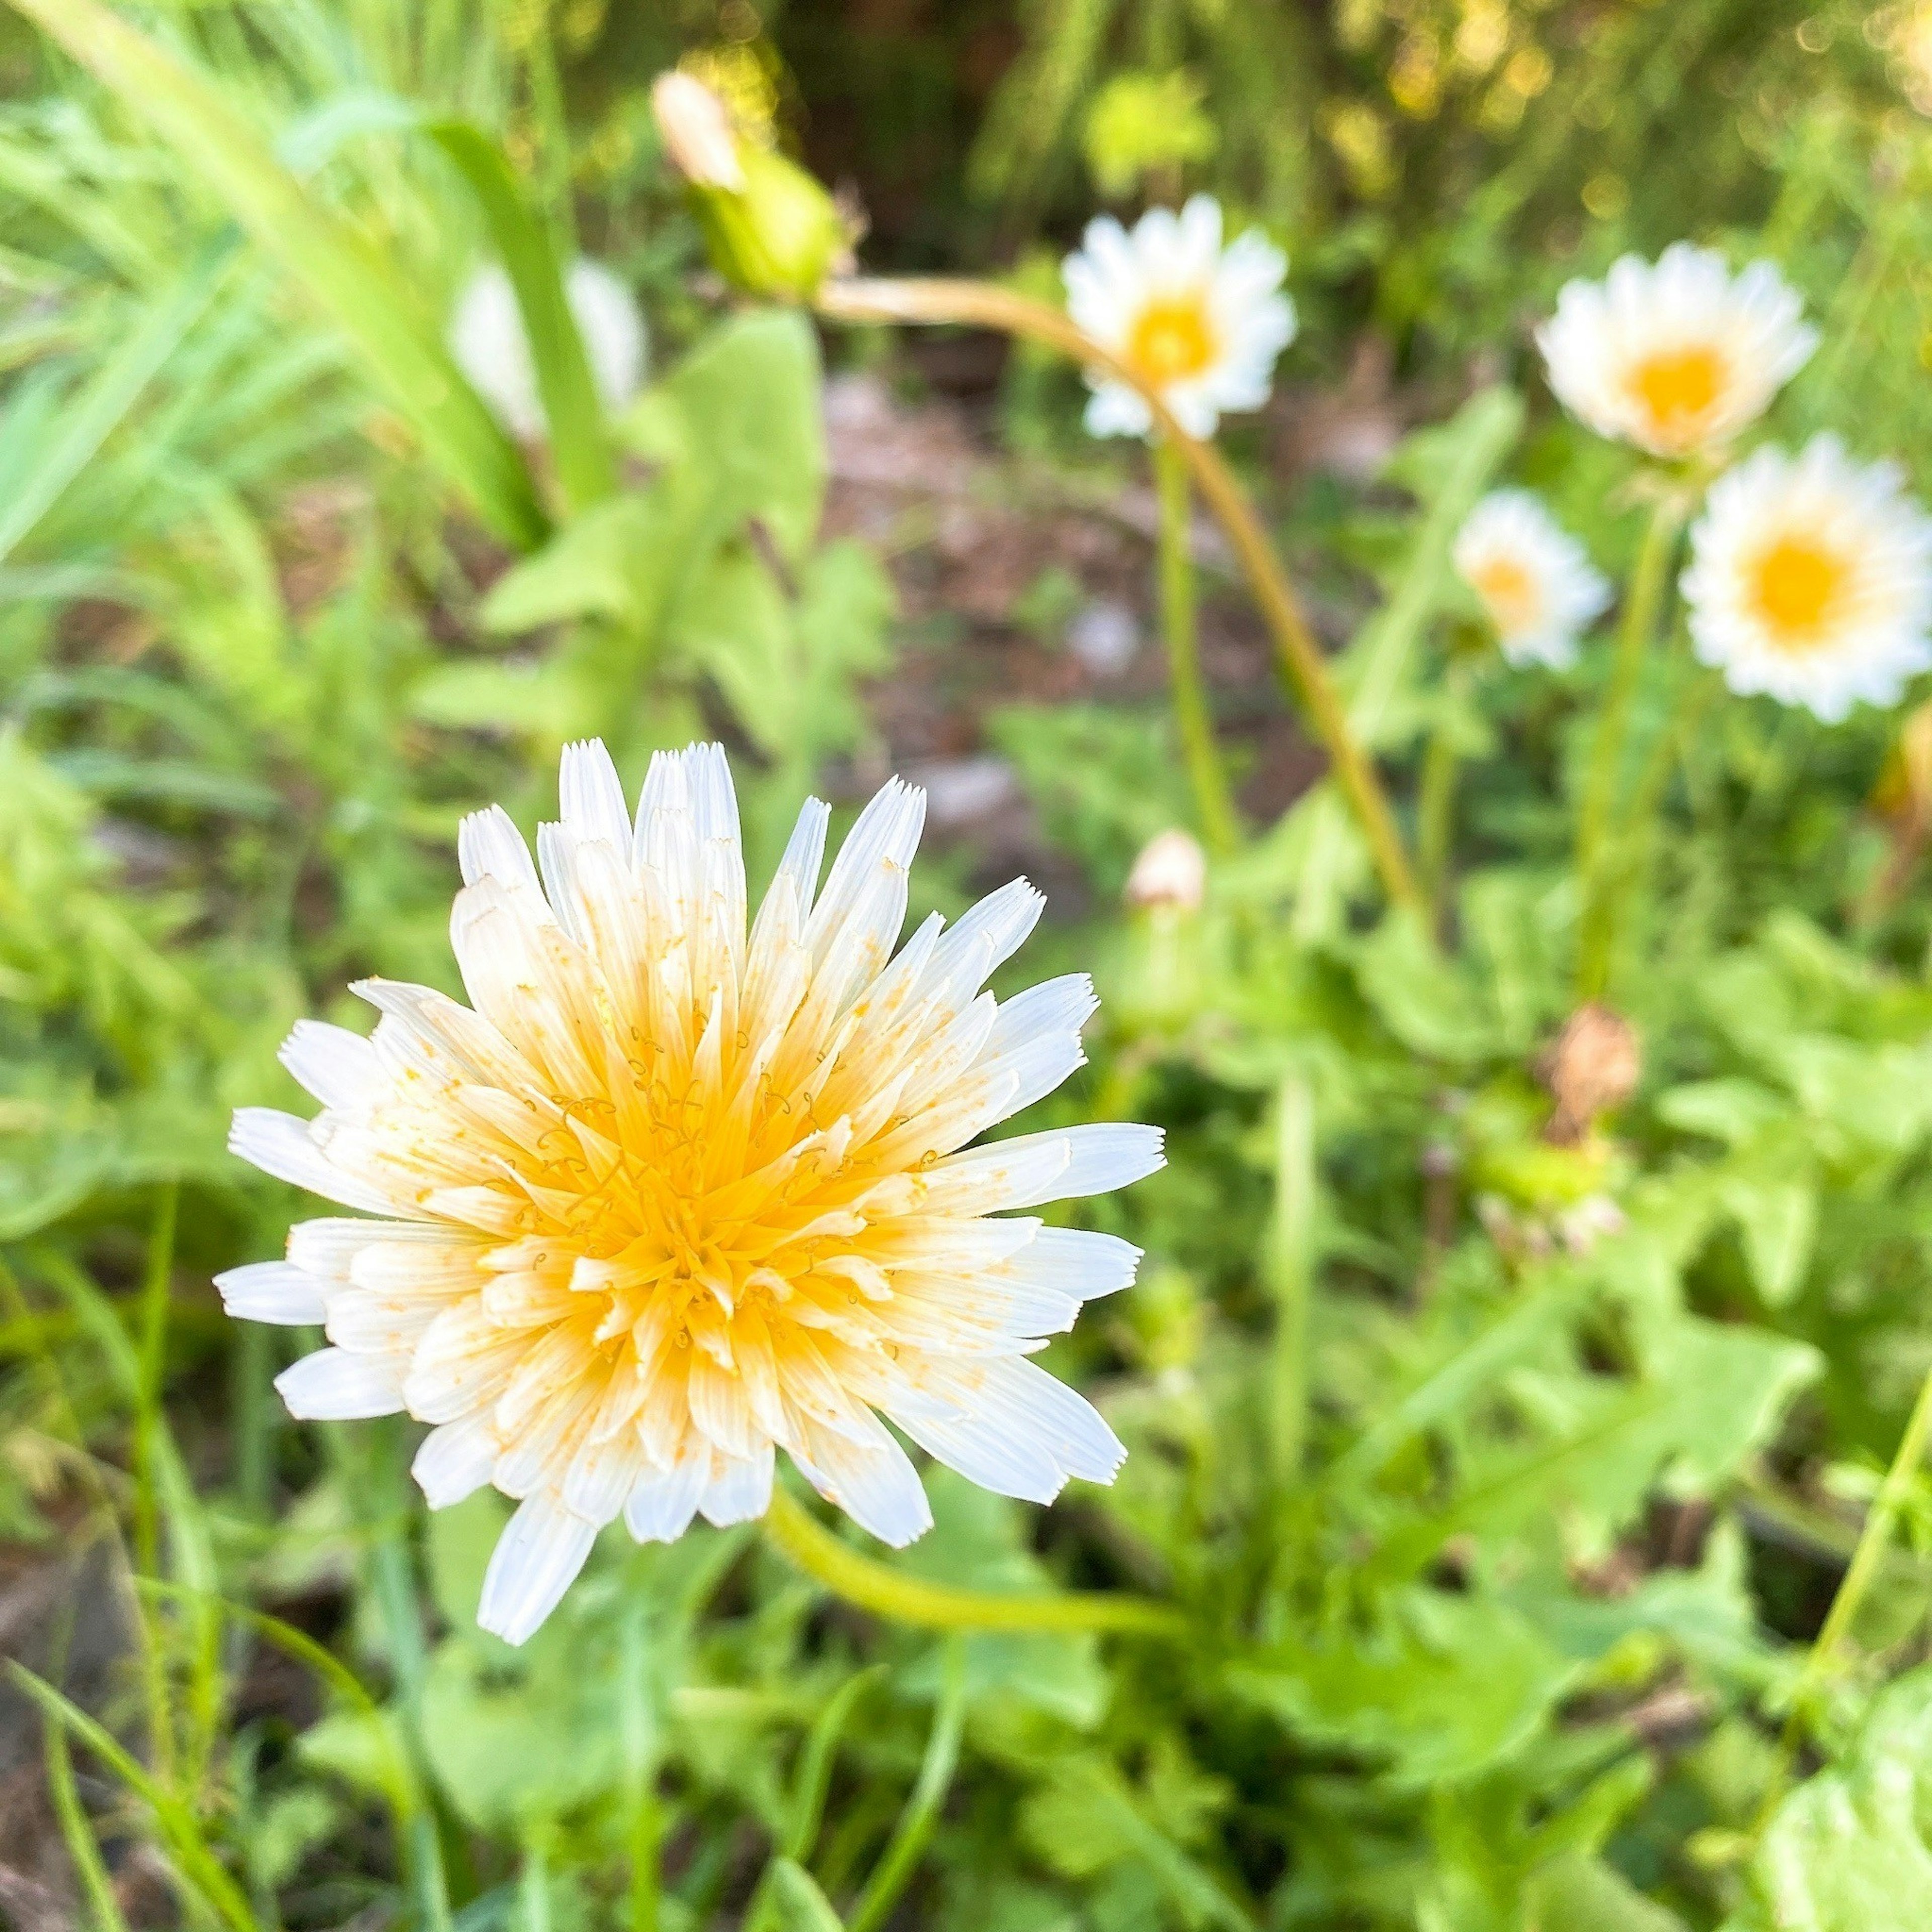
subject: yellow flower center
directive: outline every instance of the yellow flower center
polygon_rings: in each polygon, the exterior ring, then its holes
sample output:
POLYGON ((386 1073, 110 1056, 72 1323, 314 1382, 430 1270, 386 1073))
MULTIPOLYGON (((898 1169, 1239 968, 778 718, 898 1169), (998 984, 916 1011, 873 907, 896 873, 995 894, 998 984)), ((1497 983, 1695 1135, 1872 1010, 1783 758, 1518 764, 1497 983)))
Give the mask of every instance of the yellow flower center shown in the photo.
POLYGON ((1126 346, 1126 358, 1153 384, 1162 385, 1198 375, 1214 360, 1217 344, 1200 292, 1150 302, 1136 320, 1126 346))
POLYGON ((1712 344, 1699 344, 1663 351, 1640 362, 1630 373, 1628 386, 1648 416, 1654 434, 1668 442, 1691 437, 1719 399, 1730 377, 1728 362, 1720 350, 1712 344))
POLYGON ((1814 538, 1785 535, 1762 552, 1753 566, 1749 592, 1750 605, 1780 649, 1796 652, 1815 648, 1825 640, 1825 630, 1846 590, 1850 572, 1844 555, 1814 538))
POLYGON ((1541 613, 1542 601, 1539 587, 1532 574, 1516 559, 1496 556, 1483 561, 1472 571, 1471 580, 1499 632, 1515 634, 1532 628, 1541 613))

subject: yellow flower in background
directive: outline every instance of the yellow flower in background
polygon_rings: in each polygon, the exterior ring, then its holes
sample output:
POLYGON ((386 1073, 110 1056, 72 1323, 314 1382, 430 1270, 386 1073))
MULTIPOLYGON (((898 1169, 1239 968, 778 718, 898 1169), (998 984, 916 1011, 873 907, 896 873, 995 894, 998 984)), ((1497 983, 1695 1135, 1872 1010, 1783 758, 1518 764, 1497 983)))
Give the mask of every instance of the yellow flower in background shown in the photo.
MULTIPOLYGON (((1088 337, 1120 356, 1156 392, 1189 435, 1204 438, 1214 434, 1221 413, 1257 410, 1268 400, 1275 360, 1295 334, 1295 310, 1282 290, 1286 259, 1258 231, 1248 231, 1223 249, 1222 209, 1213 197, 1197 194, 1178 213, 1157 208, 1144 214, 1130 232, 1112 217, 1096 218, 1084 230, 1082 248, 1062 264, 1070 316, 1088 337)), ((1154 421, 1144 398, 1126 383, 1094 373, 1084 424, 1094 436, 1148 434, 1154 421)))
POLYGON ((935 914, 896 953, 924 796, 895 780, 862 812, 820 890, 828 808, 808 802, 749 934, 736 805, 722 750, 707 746, 653 759, 634 824, 609 755, 595 742, 564 753, 560 823, 541 828, 536 862, 500 809, 464 821, 452 938, 473 1010, 422 986, 374 980, 356 988, 382 1016, 370 1038, 304 1021, 284 1047, 284 1063, 322 1106, 313 1121, 261 1108, 238 1112, 230 1145, 262 1170, 370 1216, 298 1224, 283 1262, 240 1268, 218 1283, 232 1315, 326 1328, 331 1345, 285 1371, 277 1384, 297 1417, 343 1419, 406 1411, 430 1425, 414 1471, 433 1508, 490 1484, 521 1503, 489 1565, 479 1621, 513 1642, 536 1629, 584 1563, 598 1531, 620 1514, 639 1540, 675 1539, 698 1514, 725 1525, 765 1511, 780 1447, 820 1492, 885 1542, 905 1544, 931 1524, 920 1478, 881 1415, 936 1458, 998 1493, 1046 1502, 1072 1477, 1110 1481, 1124 1451, 1088 1402, 1025 1359, 1094 1298, 1131 1280, 1138 1251, 1113 1236, 1054 1228, 1013 1210, 1124 1186, 1162 1165, 1158 1130, 1101 1124, 1027 1135, 967 1150, 975 1136, 1057 1088, 1083 1060, 1079 1031, 1096 1003, 1084 974, 1052 980, 998 1004, 981 986, 1031 932, 1043 901, 1024 880, 986 898, 948 930, 935 914))
MULTIPOLYGON (((533 442, 546 435, 548 424, 529 340, 510 277, 501 266, 492 263, 477 271, 460 294, 449 328, 449 349, 460 369, 504 427, 521 441, 533 442)), ((611 269, 592 259, 579 258, 571 264, 564 277, 565 299, 578 328, 595 388, 606 410, 614 414, 622 410, 639 392, 646 369, 647 342, 641 311, 631 290, 611 269)))
POLYGON ((1762 415, 1780 386, 1804 364, 1816 344, 1816 332, 1803 322, 1801 300, 1768 262, 1754 262, 1734 278, 1717 254, 1678 242, 1652 265, 1631 255, 1618 260, 1602 283, 1573 280, 1560 291, 1555 314, 1537 333, 1553 392, 1571 412, 1601 435, 1629 442, 1656 457, 1677 458, 1721 446, 1762 415))
POLYGON ((1696 654, 1739 694, 1764 693, 1835 723, 1858 700, 1886 706, 1897 702, 1908 678, 1932 665, 1932 523, 1904 490, 1901 472, 1888 462, 1862 466, 1850 460, 1834 436, 1820 435, 1795 458, 1774 447, 1760 449, 1715 483, 1690 538, 1691 560, 1682 581, 1696 654))
POLYGON ((1540 497, 1524 489, 1505 489, 1490 493, 1476 505, 1456 536, 1451 555, 1456 572, 1478 596, 1506 659, 1514 665, 1536 663, 1563 669, 1575 662, 1579 636, 1609 604, 1610 586, 1590 563, 1582 544, 1555 523, 1540 497))

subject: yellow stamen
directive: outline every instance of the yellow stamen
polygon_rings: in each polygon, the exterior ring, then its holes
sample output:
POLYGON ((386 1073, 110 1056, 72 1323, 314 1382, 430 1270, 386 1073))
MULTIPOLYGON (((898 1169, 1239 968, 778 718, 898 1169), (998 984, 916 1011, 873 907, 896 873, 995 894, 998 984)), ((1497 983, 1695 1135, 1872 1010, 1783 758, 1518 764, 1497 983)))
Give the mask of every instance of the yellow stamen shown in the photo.
POLYGON ((1183 296, 1157 300, 1149 304, 1135 320, 1124 357, 1154 385, 1160 386, 1198 375, 1214 361, 1217 346, 1202 294, 1196 292, 1183 296))
POLYGON ((1514 558, 1498 556, 1484 560, 1473 570, 1472 581, 1498 631, 1512 635, 1532 628, 1541 614, 1542 600, 1539 587, 1532 574, 1514 558))
POLYGON ((1638 364, 1629 376, 1629 386, 1649 415, 1654 433, 1663 440, 1689 440, 1696 431, 1722 394, 1730 374, 1726 358, 1714 345, 1699 344, 1663 351, 1638 364))
POLYGON ((1827 624, 1844 594, 1849 572, 1843 556, 1814 538, 1786 535, 1780 538, 1756 559, 1751 576, 1750 600, 1754 610, 1780 649, 1796 652, 1814 649, 1824 641, 1827 624))

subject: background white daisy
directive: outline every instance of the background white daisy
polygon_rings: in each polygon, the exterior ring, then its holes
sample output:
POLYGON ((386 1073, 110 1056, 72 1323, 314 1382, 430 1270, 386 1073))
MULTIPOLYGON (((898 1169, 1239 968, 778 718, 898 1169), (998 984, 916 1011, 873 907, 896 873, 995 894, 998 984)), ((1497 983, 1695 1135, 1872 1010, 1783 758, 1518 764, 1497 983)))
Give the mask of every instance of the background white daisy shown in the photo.
MULTIPOLYGON (((1195 195, 1179 212, 1150 208, 1130 232, 1113 217, 1096 218, 1084 232, 1082 248, 1063 262, 1069 315, 1083 332, 1140 372, 1190 435, 1204 439, 1214 434, 1221 413, 1257 410, 1268 400, 1275 360, 1296 332, 1294 308, 1282 291, 1287 260, 1258 231, 1249 230, 1223 249, 1222 208, 1210 196, 1195 195)), ((1153 419, 1144 398, 1127 384, 1091 374, 1084 426, 1095 436, 1148 434, 1153 419)))
POLYGON ((1457 535, 1451 554, 1455 568, 1480 600, 1505 658, 1516 665, 1536 662, 1561 669, 1576 662, 1579 636, 1610 604, 1610 586, 1592 566, 1582 543, 1556 524, 1539 496, 1528 490, 1511 488, 1493 491, 1478 502, 1457 535))
MULTIPOLYGON (((453 314, 448 336, 450 350, 464 374, 506 428, 520 441, 535 442, 546 435, 548 426, 530 347, 510 277, 499 263, 478 268, 464 286, 453 314)), ((590 258, 578 257, 565 273, 565 297, 580 333, 594 385, 607 412, 615 414, 634 399, 644 379, 647 361, 647 337, 642 314, 631 290, 610 268, 590 258)))
POLYGON ((1829 434, 1816 436, 1796 458, 1774 446, 1759 450, 1712 487, 1702 517, 1691 532, 1691 560, 1682 581, 1696 653, 1740 694, 1763 693, 1837 722, 1860 700, 1882 706, 1896 703, 1908 678, 1932 664, 1932 522, 1904 491, 1903 473, 1892 464, 1856 464, 1829 434))
POLYGON ((781 1448, 820 1492, 885 1542, 905 1544, 932 1523, 920 1478, 883 1416, 938 1460, 998 1493, 1046 1502, 1072 1477, 1110 1481, 1125 1451, 1087 1401, 1027 1360, 1092 1298, 1128 1285, 1139 1252, 1114 1236, 1055 1227, 1018 1210, 1123 1186, 1162 1165, 1158 1130, 1086 1124, 968 1146, 1084 1064, 1079 1032, 1097 1004, 1085 974, 1067 974, 998 1002, 981 986, 1032 931, 1042 898, 1016 880, 946 928, 935 914, 896 954, 924 795, 895 780, 866 808, 820 888, 828 809, 808 802, 749 934, 736 806, 724 754, 715 745, 654 758, 633 824, 608 754, 593 742, 564 754, 561 823, 541 828, 536 862, 500 809, 465 820, 452 936, 473 1010, 422 986, 374 981, 356 989, 382 1014, 370 1038, 304 1021, 284 1046, 284 1064, 323 1106, 313 1121, 257 1107, 238 1112, 230 1145, 263 1171, 374 1218, 310 1220, 292 1231, 286 1260, 235 1270, 218 1282, 232 1315, 326 1329, 331 1346, 296 1363, 276 1384, 297 1416, 344 1419, 405 1411, 432 1426, 414 1468, 432 1507, 491 1484, 521 1502, 490 1563, 479 1622, 519 1642, 549 1614, 604 1526, 621 1514, 638 1540, 675 1539, 698 1514, 724 1525, 764 1514, 781 1448))
POLYGON ((1762 414, 1780 386, 1804 364, 1816 344, 1816 332, 1803 322, 1802 301, 1769 262, 1754 262, 1734 278, 1718 254, 1681 242, 1671 245, 1654 265, 1630 254, 1615 262, 1604 282, 1573 280, 1560 290, 1554 315, 1537 332, 1552 389, 1569 410, 1597 432, 1663 458, 1678 458, 1725 442, 1762 414))

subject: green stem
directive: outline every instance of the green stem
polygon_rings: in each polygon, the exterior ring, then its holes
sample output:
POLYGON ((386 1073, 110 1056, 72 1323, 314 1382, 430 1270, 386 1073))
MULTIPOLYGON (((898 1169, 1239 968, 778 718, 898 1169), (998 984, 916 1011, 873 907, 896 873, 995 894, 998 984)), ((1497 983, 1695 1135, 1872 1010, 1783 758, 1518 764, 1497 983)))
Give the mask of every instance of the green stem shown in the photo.
POLYGON ((1306 1079, 1298 1073, 1283 1079, 1277 1095, 1275 1214, 1270 1269, 1276 1304, 1270 1406, 1273 1472, 1278 1492, 1286 1492, 1299 1480, 1304 1462, 1308 1400, 1307 1337, 1312 1254, 1312 1224, 1316 1185, 1313 1097, 1306 1079))
POLYGON ((1606 862, 1610 821, 1630 712, 1661 604, 1670 565, 1684 511, 1678 493, 1669 490, 1658 498, 1642 540, 1624 602, 1615 660, 1598 725, 1580 814, 1577 848, 1577 874, 1583 896, 1579 952, 1579 992, 1586 1000, 1600 998, 1606 986, 1614 937, 1612 892, 1606 862))
POLYGON ((1309 724, 1329 754, 1336 782, 1364 834, 1378 874, 1391 903, 1420 909, 1423 899, 1388 796, 1373 763, 1355 736, 1318 641, 1279 559, 1234 474, 1211 442, 1189 436, 1138 370, 1080 330, 1061 309, 991 284, 956 278, 836 278, 824 284, 813 300, 818 312, 831 320, 866 323, 945 324, 988 328, 1051 346, 1087 368, 1102 370, 1134 389, 1146 401, 1161 441, 1172 446, 1187 466, 1194 488, 1225 532, 1275 643, 1282 678, 1304 708, 1309 724))
POLYGON ((1118 1631, 1174 1640, 1186 1638, 1190 1624, 1179 1611, 1144 1598, 1112 1593, 1065 1592, 1024 1594, 981 1592, 937 1584, 903 1574, 851 1550, 823 1527, 785 1491, 775 1489, 764 1526, 769 1540, 796 1567, 835 1594, 860 1608, 908 1624, 934 1628, 976 1630, 1118 1631))
POLYGON ((963 1726, 965 1700, 965 1650, 963 1640, 956 1634, 947 1642, 943 1693, 915 1785, 884 1855, 868 1879, 848 1922, 850 1932, 875 1932, 888 1918, 929 1842, 957 1765, 963 1726))
POLYGON ((1190 544, 1192 508, 1188 470, 1177 448, 1164 439, 1156 442, 1152 453, 1159 500, 1158 568, 1164 634, 1168 661, 1172 706, 1204 843, 1212 853, 1226 856, 1238 844, 1238 818, 1220 754, 1199 660, 1193 568, 1190 544))
POLYGON ((630 1932, 658 1932, 660 1920, 662 1821, 656 1786, 659 1739, 650 1678, 650 1610, 648 1599, 635 1603, 622 1629, 619 1713, 629 1862, 628 1901, 630 1932))
POLYGON ((1425 754, 1418 800, 1418 865, 1424 890, 1438 915, 1444 893, 1454 826, 1454 790, 1459 760, 1456 735, 1458 716, 1466 699, 1471 671, 1464 655, 1459 651, 1450 656, 1444 673, 1440 710, 1425 754))
POLYGON ((1924 1461, 1928 1434, 1932 1434, 1932 1374, 1927 1375, 1886 1474, 1870 1508, 1849 1564, 1793 1690, 1785 1739, 1787 1760, 1808 1714, 1808 1707, 1825 1683, 1834 1654, 1848 1634, 1883 1561, 1905 1496, 1924 1461))

